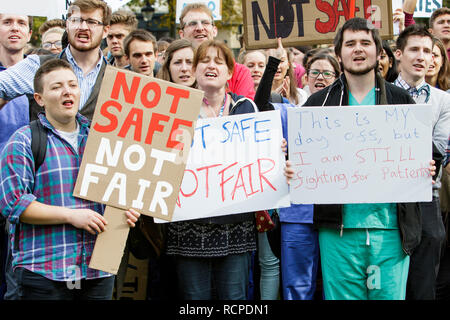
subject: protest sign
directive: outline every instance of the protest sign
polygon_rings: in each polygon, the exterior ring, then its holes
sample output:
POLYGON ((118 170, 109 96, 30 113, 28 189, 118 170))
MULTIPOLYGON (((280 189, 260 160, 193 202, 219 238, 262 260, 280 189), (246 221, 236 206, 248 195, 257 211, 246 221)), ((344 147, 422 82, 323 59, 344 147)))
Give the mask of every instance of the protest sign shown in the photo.
POLYGON ((416 4, 416 7, 413 16, 417 18, 430 18, 433 12, 438 9, 442 7, 442 0, 418 0, 416 4))
POLYGON ((241 213, 273 208, 290 206, 288 187, 284 174, 285 160, 281 149, 282 135, 280 111, 273 111, 198 120, 195 132, 194 141, 188 159, 177 203, 172 221, 177 221, 241 213))
POLYGON ((208 7, 211 11, 213 15, 213 20, 217 21, 222 19, 221 13, 222 9, 222 4, 221 0, 177 0, 176 3, 176 23, 180 23, 180 16, 183 9, 186 5, 193 3, 203 3, 208 6, 208 7))
POLYGON ((105 72, 83 158, 74 191, 75 196, 122 209, 133 208, 143 214, 167 220, 171 219, 186 164, 176 158, 188 154, 203 95, 202 91, 146 76, 129 71, 108 66, 105 72))
POLYGON ((404 202, 431 201, 432 195, 432 180, 428 170, 429 163, 432 158, 431 114, 429 105, 396 105, 392 106, 325 107, 303 107, 299 109, 288 108, 289 157, 295 171, 290 190, 291 202, 309 204, 404 202))
POLYGON ((369 25, 380 30, 380 35, 384 40, 393 38, 391 0, 317 0, 313 1, 305 0, 290 1, 286 0, 243 0, 244 22, 244 36, 246 49, 268 48, 277 46, 277 38, 281 37, 285 46, 320 44, 332 43, 337 30, 349 19, 353 17, 361 17, 367 20, 369 25))

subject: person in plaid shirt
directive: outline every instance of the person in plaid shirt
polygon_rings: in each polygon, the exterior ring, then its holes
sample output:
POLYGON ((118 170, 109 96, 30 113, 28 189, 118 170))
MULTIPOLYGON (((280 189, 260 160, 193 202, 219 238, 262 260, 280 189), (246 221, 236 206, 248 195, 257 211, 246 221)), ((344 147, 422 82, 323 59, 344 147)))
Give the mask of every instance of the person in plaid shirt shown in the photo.
MULTIPOLYGON (((76 299, 111 299, 113 290, 114 278, 111 274, 88 268, 97 235, 105 230, 107 223, 103 216, 103 205, 93 202, 77 198, 72 195, 89 131, 89 120, 78 113, 80 93, 77 79, 69 63, 60 59, 52 59, 41 66, 36 73, 34 81, 35 99, 44 109, 46 113, 39 114, 39 120, 46 130, 48 138, 45 160, 35 173, 34 160, 31 148, 31 130, 29 125, 22 127, 12 135, 0 156, 0 204, 3 216, 12 224, 10 229, 14 271, 17 277, 19 298, 24 300, 31 299, 71 300, 76 299)), ((128 225, 133 228, 140 214, 130 208, 126 213, 128 225)))

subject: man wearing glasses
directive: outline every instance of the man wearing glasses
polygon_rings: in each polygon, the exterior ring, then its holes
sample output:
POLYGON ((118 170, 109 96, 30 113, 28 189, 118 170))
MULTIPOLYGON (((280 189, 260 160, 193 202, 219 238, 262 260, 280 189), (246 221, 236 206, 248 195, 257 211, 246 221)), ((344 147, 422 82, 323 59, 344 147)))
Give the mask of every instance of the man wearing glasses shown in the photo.
MULTIPOLYGON (((76 0, 70 6, 68 12, 68 18, 66 22, 66 28, 68 35, 69 46, 60 53, 59 57, 68 61, 72 67, 78 80, 81 91, 80 109, 80 113, 90 119, 92 118, 104 72, 107 62, 102 53, 100 47, 101 41, 108 33, 111 16, 111 10, 105 2, 100 0, 76 0)), ((8 101, 18 96, 25 94, 33 94, 33 82, 34 74, 43 62, 52 56, 44 56, 30 55, 21 62, 4 72, 0 73, 0 108, 8 101)), ((37 104, 33 102, 32 110, 41 110, 37 104)))
MULTIPOLYGON (((216 37, 218 32, 217 28, 214 24, 213 15, 210 9, 204 3, 193 3, 187 5, 184 7, 180 16, 180 27, 179 34, 180 38, 185 38, 189 40, 193 43, 194 47, 198 47, 203 41, 214 39, 216 37)), ((255 94, 253 83, 249 69, 245 66, 236 62, 232 78, 228 82, 228 87, 231 92, 253 99, 255 94)))

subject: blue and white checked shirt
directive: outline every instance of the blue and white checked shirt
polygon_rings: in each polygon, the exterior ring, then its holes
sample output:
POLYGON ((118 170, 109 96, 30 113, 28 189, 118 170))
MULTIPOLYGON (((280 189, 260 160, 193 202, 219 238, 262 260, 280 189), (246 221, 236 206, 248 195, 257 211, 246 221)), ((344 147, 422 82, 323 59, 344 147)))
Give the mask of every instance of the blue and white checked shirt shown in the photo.
MULTIPOLYGON (((0 73, 0 98, 9 101, 18 96, 25 94, 34 94, 33 82, 35 74, 40 66, 40 60, 38 55, 29 55, 27 58, 4 71, 0 73)), ((95 67, 89 73, 85 75, 75 60, 70 50, 70 45, 65 50, 67 59, 76 75, 81 92, 80 103, 80 110, 83 108, 91 93, 96 81, 98 75, 103 63, 107 63, 100 49, 99 50, 99 59, 95 67)))
POLYGON ((23 127, 15 132, 9 140, 0 156, 0 200, 1 214, 11 223, 10 230, 12 244, 13 268, 21 267, 55 281, 72 281, 82 279, 93 279, 111 276, 105 272, 88 268, 97 237, 82 229, 76 228, 70 224, 38 225, 29 224, 20 222, 20 216, 34 200, 49 205, 60 206, 73 209, 91 209, 103 215, 104 205, 72 196, 89 130, 89 121, 78 113, 77 120, 80 126, 78 138, 79 153, 62 137, 41 113, 38 118, 44 126, 48 128, 48 136, 46 158, 36 173, 31 147, 31 130, 29 125, 23 127))

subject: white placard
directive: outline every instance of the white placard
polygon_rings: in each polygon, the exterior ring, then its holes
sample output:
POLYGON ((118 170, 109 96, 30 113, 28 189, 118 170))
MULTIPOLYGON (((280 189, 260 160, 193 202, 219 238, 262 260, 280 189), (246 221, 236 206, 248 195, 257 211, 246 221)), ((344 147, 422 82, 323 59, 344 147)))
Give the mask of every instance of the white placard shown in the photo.
POLYGON ((188 4, 195 3, 205 3, 209 8, 212 12, 214 21, 217 21, 222 20, 221 11, 221 0, 189 0, 177 0, 176 3, 176 23, 180 23, 179 19, 183 8, 188 4))
MULTIPOLYGON (((280 115, 278 111, 263 112, 208 119, 201 119, 197 121, 193 144, 191 148, 179 194, 178 201, 171 221, 177 221, 234 214, 281 207, 286 207, 290 205, 288 186, 284 175, 285 159, 281 150, 282 132, 280 115)), ((163 220, 155 219, 156 222, 167 222, 163 220)))
MULTIPOLYGON (((66 16, 68 7, 70 1, 62 0, 41 0, 37 1, 25 0, 16 0, 14 1, 1 1, 0 8, 0 13, 22 14, 26 15, 47 17, 49 19, 60 18, 60 19, 66 16)), ((131 0, 106 0, 113 12, 129 2, 131 0)))
POLYGON ((432 180, 428 170, 429 163, 432 158, 431 111, 430 106, 424 105, 395 105, 397 106, 317 107, 288 108, 289 157, 296 172, 290 188, 291 199, 293 203, 315 204, 404 202, 431 201, 432 195, 432 180))

